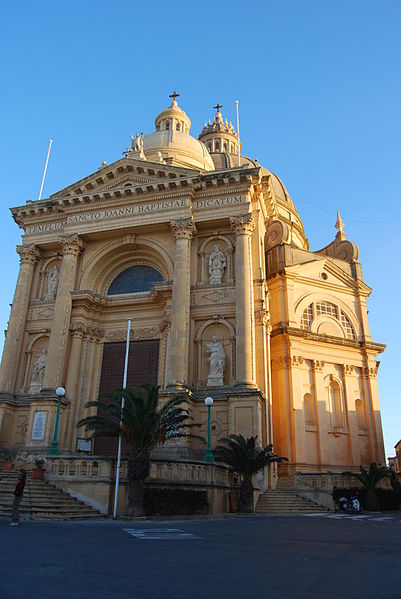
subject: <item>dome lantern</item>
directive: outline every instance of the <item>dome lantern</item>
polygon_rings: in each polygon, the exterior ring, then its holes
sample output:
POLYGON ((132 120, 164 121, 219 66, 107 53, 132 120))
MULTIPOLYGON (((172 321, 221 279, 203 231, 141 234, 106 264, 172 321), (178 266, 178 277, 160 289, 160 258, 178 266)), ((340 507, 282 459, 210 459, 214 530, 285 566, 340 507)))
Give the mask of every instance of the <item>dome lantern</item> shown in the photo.
POLYGON ((218 103, 215 107, 216 111, 212 125, 209 118, 208 124, 204 126, 198 139, 205 143, 210 153, 219 153, 238 154, 238 138, 234 128, 231 122, 228 124, 227 118, 225 123, 220 109, 224 107, 218 103))

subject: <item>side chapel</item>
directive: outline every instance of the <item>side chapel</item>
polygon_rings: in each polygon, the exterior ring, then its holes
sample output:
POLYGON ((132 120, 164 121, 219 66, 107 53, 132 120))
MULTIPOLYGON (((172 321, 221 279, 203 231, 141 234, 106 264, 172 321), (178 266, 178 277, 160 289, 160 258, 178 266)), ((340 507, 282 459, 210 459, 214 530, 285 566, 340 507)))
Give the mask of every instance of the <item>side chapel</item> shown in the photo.
MULTIPOLYGON (((386 347, 370 339, 366 301, 372 290, 363 280, 357 245, 346 239, 343 222, 337 213, 336 236, 325 248, 311 252, 301 219, 281 179, 254 160, 239 154, 239 140, 232 124, 223 119, 220 104, 197 138, 190 136, 191 122, 173 94, 173 102, 156 117, 154 133, 133 136, 122 158, 42 200, 28 202, 11 210, 14 220, 23 231, 22 242, 17 248, 21 264, 10 316, 0 372, 0 444, 13 451, 46 452, 52 440, 57 404, 55 389, 61 385, 67 390, 61 404, 58 444, 63 454, 75 454, 77 438, 85 434, 75 424, 87 414, 85 402, 122 383, 127 319, 132 318, 128 385, 157 382, 163 395, 186 393, 194 420, 206 424, 205 396, 212 395, 212 441, 231 433, 257 436, 263 445, 273 441, 275 453, 288 457, 290 471, 311 472, 342 471, 385 460, 376 376, 379 364, 375 357, 386 347)), ((116 448, 108 440, 94 444, 95 453, 111 456, 116 448)))

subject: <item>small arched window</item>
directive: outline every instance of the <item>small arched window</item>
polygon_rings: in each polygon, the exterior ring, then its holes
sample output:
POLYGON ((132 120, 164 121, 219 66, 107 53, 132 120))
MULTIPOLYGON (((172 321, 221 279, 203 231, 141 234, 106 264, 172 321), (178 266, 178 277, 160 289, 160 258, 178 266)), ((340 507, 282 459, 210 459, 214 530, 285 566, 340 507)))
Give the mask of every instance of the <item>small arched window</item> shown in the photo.
POLYGON ((132 293, 136 293, 150 290, 154 282, 162 281, 163 278, 159 271, 149 266, 141 265, 130 267, 119 274, 112 282, 107 292, 107 295, 111 295, 132 293))

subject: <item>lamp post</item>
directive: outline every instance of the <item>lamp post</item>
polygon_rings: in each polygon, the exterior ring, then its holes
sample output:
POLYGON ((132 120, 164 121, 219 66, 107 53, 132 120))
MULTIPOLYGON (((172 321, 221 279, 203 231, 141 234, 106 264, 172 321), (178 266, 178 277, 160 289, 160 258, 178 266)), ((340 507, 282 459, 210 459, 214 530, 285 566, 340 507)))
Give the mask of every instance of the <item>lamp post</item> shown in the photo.
POLYGON ((62 398, 65 394, 65 390, 63 387, 59 387, 56 389, 56 393, 58 400, 57 409, 55 422, 53 438, 51 445, 48 451, 48 455, 58 455, 59 451, 57 437, 58 437, 59 417, 61 401, 62 398))
POLYGON ((205 405, 207 406, 208 412, 208 440, 207 449, 204 458, 204 462, 210 463, 214 463, 214 457, 211 448, 211 441, 210 420, 210 411, 212 404, 213 406, 213 401, 212 397, 209 396, 205 398, 205 405))

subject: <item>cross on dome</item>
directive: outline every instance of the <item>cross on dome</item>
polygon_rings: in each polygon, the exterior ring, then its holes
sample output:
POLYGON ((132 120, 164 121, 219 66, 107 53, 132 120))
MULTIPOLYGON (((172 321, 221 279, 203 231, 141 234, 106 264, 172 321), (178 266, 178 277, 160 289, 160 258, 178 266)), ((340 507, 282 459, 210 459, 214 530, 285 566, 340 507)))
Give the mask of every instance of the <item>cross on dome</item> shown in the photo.
POLYGON ((220 108, 224 107, 222 106, 224 105, 220 105, 218 102, 217 105, 213 107, 218 110, 216 111, 219 112, 220 112, 220 108))
POLYGON ((174 90, 174 92, 168 97, 173 98, 173 102, 176 103, 176 98, 180 96, 180 94, 176 92, 176 90, 174 90))

